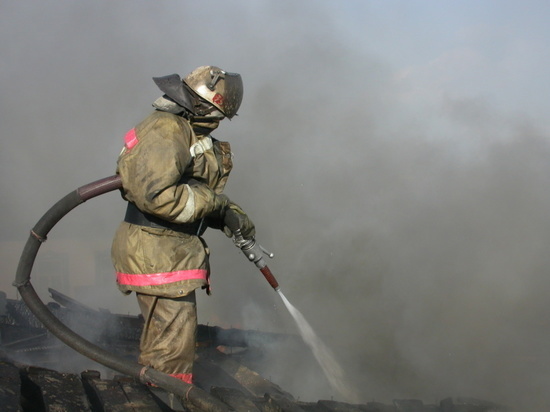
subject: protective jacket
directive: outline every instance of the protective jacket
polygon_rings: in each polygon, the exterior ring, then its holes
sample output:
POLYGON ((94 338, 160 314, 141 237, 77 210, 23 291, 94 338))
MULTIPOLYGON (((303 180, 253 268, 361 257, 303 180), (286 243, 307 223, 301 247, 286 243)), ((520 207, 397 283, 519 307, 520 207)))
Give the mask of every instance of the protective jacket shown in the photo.
POLYGON ((218 199, 223 190, 232 167, 232 157, 229 143, 218 141, 206 134, 195 132, 190 121, 179 115, 157 110, 126 134, 124 147, 117 162, 117 173, 121 176, 123 197, 140 211, 167 224, 151 226, 122 222, 115 235, 112 247, 112 259, 116 270, 118 287, 124 293, 136 292, 170 298, 186 296, 198 287, 207 287, 209 277, 208 248, 200 235, 206 226, 221 227, 221 212, 218 199))

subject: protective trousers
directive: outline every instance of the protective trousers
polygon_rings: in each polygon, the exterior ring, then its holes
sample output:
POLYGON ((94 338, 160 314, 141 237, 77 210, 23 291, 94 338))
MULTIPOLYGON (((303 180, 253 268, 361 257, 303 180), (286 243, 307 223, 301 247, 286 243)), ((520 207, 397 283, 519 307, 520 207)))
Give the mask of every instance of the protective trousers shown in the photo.
POLYGON ((171 375, 188 383, 192 383, 192 370, 195 354, 195 347, 197 328, 197 318, 195 290, 183 297, 175 298, 168 298, 137 293, 137 298, 144 320, 144 325, 141 337, 139 363, 171 375))

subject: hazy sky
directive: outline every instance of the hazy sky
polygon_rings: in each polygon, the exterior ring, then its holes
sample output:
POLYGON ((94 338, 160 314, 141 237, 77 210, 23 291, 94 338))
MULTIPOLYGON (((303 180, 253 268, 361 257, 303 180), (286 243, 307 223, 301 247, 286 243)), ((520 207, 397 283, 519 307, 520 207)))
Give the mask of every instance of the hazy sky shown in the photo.
MULTIPOLYGON (((113 173, 124 133, 151 111, 151 104, 160 94, 150 77, 178 73, 183 76, 197 66, 211 64, 242 74, 246 91, 239 117, 223 123, 213 136, 231 141, 236 164, 226 193, 245 208, 256 222, 259 241, 277 255, 270 265, 289 300, 299 308, 335 352, 364 400, 409 397, 430 401, 448 396, 469 396, 544 409, 548 407, 550 325, 546 315, 549 280, 550 202, 550 125, 546 95, 549 84, 550 49, 547 44, 550 3, 543 1, 213 1, 207 2, 179 1, 108 1, 0 1, 0 132, 1 136, 0 167, 3 289, 15 297, 11 283, 27 231, 54 202, 79 186, 113 173)), ((63 259, 39 262, 45 286, 61 264, 70 282, 82 277, 87 264, 98 265, 106 282, 89 287, 64 291, 89 304, 138 313, 133 297, 123 297, 117 293, 108 259, 111 238, 125 207, 116 193, 86 203, 64 220, 43 248, 46 257, 90 245, 95 258, 65 264, 63 259)), ((214 296, 198 298, 200 321, 256 329, 293 331, 293 323, 268 285, 222 234, 207 233, 212 252, 214 296)), ((292 352, 279 353, 272 374, 302 398, 327 396, 326 381, 288 373, 292 352)))

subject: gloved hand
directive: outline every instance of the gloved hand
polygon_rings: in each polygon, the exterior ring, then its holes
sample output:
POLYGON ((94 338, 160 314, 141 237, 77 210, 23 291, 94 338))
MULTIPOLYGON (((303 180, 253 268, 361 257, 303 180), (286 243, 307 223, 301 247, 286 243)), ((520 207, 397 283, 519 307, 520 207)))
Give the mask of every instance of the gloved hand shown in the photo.
POLYGON ((233 230, 239 229, 244 239, 252 239, 255 235, 255 226, 246 213, 241 209, 243 208, 232 202, 230 202, 225 211, 224 224, 223 230, 227 237, 233 237, 233 230))
POLYGON ((229 206, 230 202, 229 198, 223 194, 217 194, 209 187, 205 184, 199 182, 194 179, 190 179, 187 183, 190 187, 194 194, 195 200, 195 219, 199 219, 208 215, 214 212, 226 210, 225 209, 229 206))
POLYGON ((213 210, 216 211, 220 210, 225 210, 228 206, 230 203, 230 199, 224 194, 219 194, 219 195, 214 193, 214 197, 213 202, 214 205, 213 210))

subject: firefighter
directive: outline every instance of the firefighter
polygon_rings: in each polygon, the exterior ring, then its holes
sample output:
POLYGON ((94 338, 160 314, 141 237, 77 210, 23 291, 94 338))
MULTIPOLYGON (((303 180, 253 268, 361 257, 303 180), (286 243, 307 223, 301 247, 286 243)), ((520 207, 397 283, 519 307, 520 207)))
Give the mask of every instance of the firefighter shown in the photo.
POLYGON ((139 363, 171 375, 188 383, 192 383, 192 368, 195 355, 197 322, 195 289, 202 288, 210 295, 209 276, 209 251, 202 235, 207 227, 221 229, 230 237, 231 233, 223 221, 230 214, 237 216, 242 234, 248 239, 254 236, 254 225, 242 209, 222 193, 232 167, 232 154, 229 143, 217 140, 210 135, 225 117, 230 119, 236 115, 244 93, 240 74, 226 72, 215 66, 201 66, 182 79, 176 74, 152 79, 164 94, 153 103, 154 111, 126 134, 124 146, 117 162, 117 173, 122 179, 122 196, 128 203, 124 220, 117 229, 112 246, 112 258, 116 273, 118 287, 125 295, 135 291, 144 322, 140 345, 139 363))

